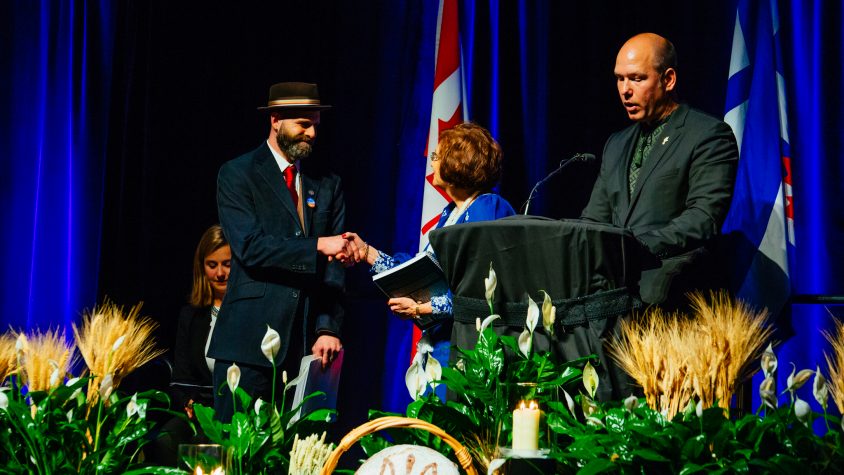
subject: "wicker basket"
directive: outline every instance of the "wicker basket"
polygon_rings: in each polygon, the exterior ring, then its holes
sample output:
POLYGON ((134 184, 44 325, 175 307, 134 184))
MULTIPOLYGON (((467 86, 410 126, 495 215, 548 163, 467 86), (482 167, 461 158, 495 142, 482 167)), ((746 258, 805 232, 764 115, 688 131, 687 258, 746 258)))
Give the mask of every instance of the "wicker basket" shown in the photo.
POLYGON ((425 430, 439 437, 453 449, 460 465, 468 475, 477 475, 468 451, 461 443, 438 427, 422 420, 412 418, 396 417, 382 417, 363 424, 352 430, 343 438, 335 449, 330 455, 322 470, 321 475, 330 475, 336 467, 340 457, 344 453, 361 438, 372 433, 385 429, 399 427, 425 430))

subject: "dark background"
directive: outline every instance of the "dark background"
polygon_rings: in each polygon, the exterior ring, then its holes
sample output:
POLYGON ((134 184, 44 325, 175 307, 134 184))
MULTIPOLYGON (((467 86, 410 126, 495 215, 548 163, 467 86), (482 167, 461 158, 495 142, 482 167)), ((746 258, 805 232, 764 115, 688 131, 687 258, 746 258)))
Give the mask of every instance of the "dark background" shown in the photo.
MULTIPOLYGON (((323 101, 335 107, 323 114, 314 159, 325 162, 345 180, 348 228, 387 252, 416 250, 433 79, 437 0, 218 2, 145 0, 95 1, 80 0, 0 1, 0 237, 0 258, 5 270, 0 286, 0 324, 26 329, 68 325, 107 295, 122 305, 145 301, 144 312, 160 323, 160 344, 172 347, 176 317, 189 292, 193 251, 202 232, 216 221, 215 182, 219 165, 255 147, 268 137, 267 118, 255 109, 266 102, 269 85, 282 81, 318 82, 323 101)), ((505 172, 499 192, 518 209, 534 184, 574 152, 600 153, 608 135, 628 124, 616 94, 612 71, 618 47, 630 36, 648 30, 672 39, 679 53, 679 89, 682 100, 715 116, 723 117, 736 2, 608 1, 460 1, 461 27, 469 118, 489 128, 504 146, 505 172)), ((793 156, 797 249, 791 284, 796 294, 844 295, 844 279, 838 267, 844 260, 844 238, 842 100, 842 11, 840 2, 780 0, 793 156)), ((348 274, 348 314, 344 330, 346 363, 341 384, 339 433, 363 421, 370 407, 401 411, 408 400, 402 378, 409 361, 409 325, 390 316, 363 268, 354 268, 348 274)), ((531 212, 556 218, 579 216, 595 178, 597 165, 574 165, 547 183, 531 206, 531 212)), ((801 329, 829 326, 826 309, 810 298, 801 299, 801 329)), ((819 335, 794 354, 820 350, 822 340, 819 335)))

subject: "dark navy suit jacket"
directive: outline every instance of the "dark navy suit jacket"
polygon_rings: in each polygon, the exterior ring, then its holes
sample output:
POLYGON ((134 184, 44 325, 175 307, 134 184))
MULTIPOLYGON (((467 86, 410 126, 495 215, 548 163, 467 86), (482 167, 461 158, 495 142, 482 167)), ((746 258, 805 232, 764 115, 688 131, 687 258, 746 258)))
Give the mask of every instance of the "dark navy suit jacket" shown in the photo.
POLYGON ((340 178, 330 173, 309 170, 307 160, 301 166, 304 230, 301 224, 281 172, 267 144, 263 143, 255 150, 224 164, 219 171, 217 189, 218 211, 221 225, 232 249, 232 266, 226 293, 208 351, 209 356, 219 359, 265 366, 271 366, 259 347, 269 325, 280 334, 281 348, 276 359, 277 366, 284 360, 292 338, 302 338, 302 348, 309 348, 318 333, 330 333, 339 337, 343 314, 341 303, 345 274, 342 265, 336 261, 328 263, 326 258, 317 254, 317 237, 341 234, 344 228, 345 207, 340 178), (303 328, 292 328, 298 312, 305 319, 303 328))
POLYGON ((690 289, 675 287, 679 277, 688 272, 691 265, 708 254, 707 245, 719 234, 730 205, 734 187, 738 158, 738 151, 734 134, 726 123, 681 104, 669 118, 664 130, 656 140, 649 157, 643 164, 632 197, 628 190, 628 170, 641 125, 635 124, 614 134, 608 139, 603 152, 601 169, 589 202, 581 215, 583 219, 611 224, 631 230, 638 240, 660 261, 657 267, 644 270, 639 285, 642 299, 648 303, 661 303, 690 289))

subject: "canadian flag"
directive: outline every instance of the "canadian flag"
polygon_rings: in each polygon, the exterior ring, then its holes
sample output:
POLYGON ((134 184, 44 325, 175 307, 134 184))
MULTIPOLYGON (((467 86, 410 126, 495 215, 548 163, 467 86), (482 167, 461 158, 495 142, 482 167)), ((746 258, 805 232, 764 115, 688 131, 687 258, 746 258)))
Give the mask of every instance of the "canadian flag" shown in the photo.
MULTIPOLYGON (((419 251, 424 250, 428 243, 428 232, 436 226, 443 208, 451 201, 443 191, 433 185, 433 171, 431 166, 429 152, 436 150, 440 132, 467 120, 468 115, 463 106, 464 84, 461 65, 462 59, 459 33, 458 10, 458 0, 440 0, 437 25, 434 81, 432 106, 427 146, 425 152, 427 164, 424 184, 423 201, 419 241, 419 251)), ((415 352, 416 344, 421 336, 419 329, 414 327, 413 341, 411 352, 411 359, 415 352)))

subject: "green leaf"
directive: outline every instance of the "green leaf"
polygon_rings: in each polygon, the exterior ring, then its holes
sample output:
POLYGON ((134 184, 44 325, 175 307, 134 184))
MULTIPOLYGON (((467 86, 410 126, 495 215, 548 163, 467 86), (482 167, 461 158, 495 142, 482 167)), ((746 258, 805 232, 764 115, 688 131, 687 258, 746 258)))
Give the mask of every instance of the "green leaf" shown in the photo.
POLYGON ((392 444, 383 437, 376 434, 370 434, 360 439, 359 443, 367 457, 372 457, 376 453, 383 449, 391 446, 392 444))
POLYGON ((683 445, 681 452, 685 459, 694 461, 700 459, 703 452, 707 445, 706 439, 705 435, 701 434, 687 440, 683 445))
POLYGON ((222 444, 224 443, 223 434, 223 424, 214 419, 215 413, 213 409, 202 405, 203 404, 195 404, 193 407, 194 413, 204 433, 212 443, 222 444))
POLYGON ((645 460, 656 462, 666 462, 671 461, 658 453, 650 449, 645 448, 631 451, 632 454, 645 460))
POLYGON ((241 458, 245 455, 251 442, 254 432, 247 416, 242 412, 235 412, 232 417, 229 445, 234 449, 236 457, 241 458))

